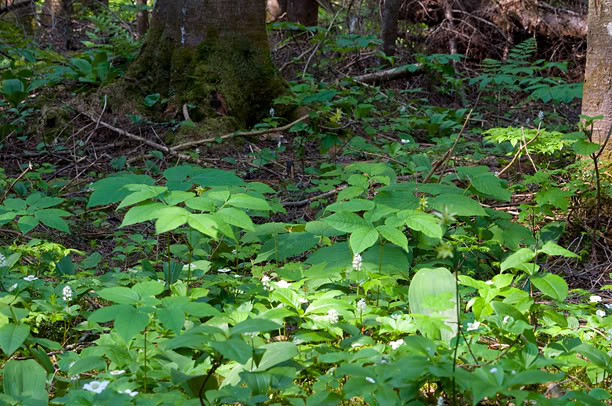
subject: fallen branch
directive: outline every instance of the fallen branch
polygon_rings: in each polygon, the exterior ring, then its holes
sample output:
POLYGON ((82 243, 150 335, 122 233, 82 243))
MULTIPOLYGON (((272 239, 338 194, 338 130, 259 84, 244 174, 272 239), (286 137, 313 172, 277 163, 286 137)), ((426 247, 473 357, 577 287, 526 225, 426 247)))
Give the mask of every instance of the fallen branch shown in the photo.
POLYGON ((414 64, 412 65, 406 65, 399 67, 389 69, 372 73, 356 76, 351 77, 353 80, 364 83, 370 83, 382 81, 386 81, 393 80, 409 76, 417 72, 423 71, 423 64, 414 64))

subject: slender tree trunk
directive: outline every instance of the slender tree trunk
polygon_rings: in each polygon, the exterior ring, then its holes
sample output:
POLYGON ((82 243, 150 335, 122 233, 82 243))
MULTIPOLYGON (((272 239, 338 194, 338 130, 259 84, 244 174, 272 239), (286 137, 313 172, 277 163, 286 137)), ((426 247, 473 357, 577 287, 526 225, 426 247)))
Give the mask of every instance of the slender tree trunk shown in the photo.
POLYGON ((382 16, 382 28, 383 50, 387 56, 391 56, 395 55, 396 47, 397 32, 399 13, 400 8, 403 0, 386 0, 384 4, 382 16))
MULTIPOLYGON (((593 138, 595 142, 603 143, 608 135, 612 126, 612 62, 612 15, 612 0, 589 0, 587 51, 587 58, 582 107, 582 114, 589 116, 604 115, 603 119, 595 122, 593 138)), ((607 144, 607 158, 612 155, 611 143, 607 144)))
POLYGON ((50 34, 52 44, 59 51, 64 51, 70 48, 72 33, 72 24, 71 20, 72 16, 72 0, 45 0, 41 17, 41 21, 50 34))
POLYGON ((318 9, 319 3, 315 0, 287 0, 287 13, 289 21, 296 22, 308 26, 314 26, 318 25, 318 9))
MULTIPOLYGON (((274 98, 285 92, 286 84, 270 61, 270 54, 265 24, 265 1, 233 0, 230 8, 225 0, 208 0, 203 8, 201 0, 157 0, 153 12, 148 33, 140 53, 127 72, 124 83, 126 91, 118 102, 128 105, 130 100, 140 103, 147 94, 160 93, 169 99, 168 106, 159 106, 167 113, 180 111, 186 103, 194 107, 188 112, 193 121, 221 121, 234 127, 243 127, 254 124, 268 114, 274 98)), ((111 97, 118 92, 108 91, 111 97)))
MULTIPOLYGON (((140 9, 137 14, 137 31, 141 39, 146 35, 149 27, 149 11, 144 9, 140 9)), ((147 6, 147 0, 137 0, 137 6, 142 7, 147 6)))

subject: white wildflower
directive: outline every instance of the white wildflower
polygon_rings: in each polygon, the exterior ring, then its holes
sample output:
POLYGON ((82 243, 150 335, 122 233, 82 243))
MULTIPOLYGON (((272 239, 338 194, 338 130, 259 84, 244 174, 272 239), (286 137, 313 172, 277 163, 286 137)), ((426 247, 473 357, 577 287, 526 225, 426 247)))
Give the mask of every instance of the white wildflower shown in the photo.
POLYGON ((93 381, 89 383, 84 385, 83 388, 84 389, 88 391, 96 393, 100 393, 105 390, 108 385, 110 381, 93 381))
POLYGON ((517 371, 516 370, 512 370, 511 373, 512 375, 516 375, 517 371))
POLYGON ((592 295, 591 297, 590 295, 589 301, 592 303, 597 303, 602 301, 602 299, 601 297, 596 295, 592 295))
POLYGON ((68 285, 66 285, 63 289, 62 291, 63 299, 65 302, 69 302, 72 300, 73 292, 70 286, 68 285))
POLYGON ((29 275, 25 277, 24 276, 23 280, 30 282, 34 281, 38 279, 36 276, 32 275, 29 275))
POLYGON ((236 255, 237 254, 237 250, 235 249, 233 249, 232 252, 233 255, 236 255))
POLYGON ((410 139, 401 139, 401 143, 404 144, 410 143, 410 139))
POLYGON ((477 321, 475 321, 472 323, 468 322, 467 325, 467 331, 471 331, 476 330, 478 329, 481 323, 477 321))
POLYGON ((596 313, 597 316, 601 317, 605 317, 606 313, 604 310, 597 310, 596 313))
POLYGON ((489 280, 485 282, 487 285, 493 285, 494 282, 491 280, 489 280))
POLYGON ((265 275, 264 275, 261 280, 262 285, 263 285, 266 290, 270 290, 270 283, 271 279, 269 276, 265 275))
POLYGON ((128 269, 128 272, 133 273, 138 273, 139 271, 139 270, 135 268, 132 268, 128 269))
POLYGON ((0 267, 3 267, 7 265, 6 257, 2 254, 0 254, 0 267))
POLYGON ((437 402, 436 406, 444 406, 444 400, 442 396, 440 396, 437 398, 437 402))
POLYGON ((503 324, 505 324, 510 320, 510 316, 508 315, 506 315, 503 320, 503 324))
POLYGON ((334 309, 330 309, 328 312, 328 321, 332 324, 336 324, 339 320, 339 313, 334 309))
POLYGON ((488 371, 492 374, 495 374, 497 372, 497 368, 492 368, 488 371))
POLYGON ((298 300, 299 303, 301 304, 305 304, 309 302, 310 301, 306 298, 304 298, 300 297, 298 300))
POLYGON ((276 282, 276 286, 279 288, 285 288, 285 289, 290 287, 290 285, 287 281, 283 280, 279 280, 281 281, 276 282))
POLYGON ((165 280, 161 279, 157 279, 157 282, 161 284, 165 284, 164 285, 166 284, 165 280))
POLYGON ((359 313, 363 313, 365 312, 367 307, 366 300, 363 298, 357 302, 356 307, 359 313))
POLYGON ((362 258, 360 254, 355 254, 353 258, 352 265, 352 269, 356 271, 360 271, 362 266, 362 258))
POLYGON ((399 110, 402 114, 403 113, 406 111, 406 106, 404 105, 402 105, 399 110))
POLYGON ((127 371, 123 370, 112 370, 108 373, 110 373, 110 375, 116 376, 124 374, 127 371))
POLYGON ((119 393, 126 394, 132 397, 136 396, 139 392, 135 391, 131 391, 130 389, 126 389, 124 390, 119 392, 119 393))
POLYGON ((18 284, 16 283, 14 284, 8 288, 8 292, 11 292, 15 290, 18 286, 18 284))
POLYGON ((270 108, 269 113, 270 117, 274 117, 275 115, 275 110, 274 108, 270 108))
POLYGON ((397 349, 402 345, 404 344, 404 340, 403 339, 399 339, 395 341, 392 341, 388 344, 391 346, 392 350, 396 350, 397 349))
POLYGON ((73 382, 78 381, 80 377, 78 376, 80 375, 73 375, 75 376, 71 376, 70 379, 73 382))
POLYGON ((544 113, 543 111, 539 111, 538 116, 538 120, 541 121, 544 119, 544 113))
POLYGON ((182 269, 184 271, 195 270, 196 268, 195 264, 191 263, 189 264, 185 264, 182 269))
POLYGON ((229 268, 222 268, 218 269, 218 272, 223 273, 227 273, 231 272, 231 269, 229 268))
POLYGON ((374 384, 375 383, 377 382, 371 377, 365 377, 365 380, 369 382, 374 384))

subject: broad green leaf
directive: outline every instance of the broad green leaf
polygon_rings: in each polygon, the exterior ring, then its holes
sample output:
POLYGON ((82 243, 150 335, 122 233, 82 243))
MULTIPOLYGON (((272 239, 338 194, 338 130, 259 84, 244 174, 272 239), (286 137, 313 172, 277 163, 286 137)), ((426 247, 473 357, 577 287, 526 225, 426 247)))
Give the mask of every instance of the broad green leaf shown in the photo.
POLYGON ((14 324, 10 323, 0 327, 0 348, 2 349, 6 356, 12 355, 23 343, 28 336, 30 331, 30 326, 23 324, 14 324))
POLYGON ((214 238, 218 238, 218 233, 219 225, 212 215, 203 213, 205 214, 189 214, 187 217, 187 221, 188 225, 201 233, 209 236, 214 238))
POLYGON ((371 227, 370 223, 359 216, 353 213, 347 212, 339 212, 327 217, 321 220, 328 224, 332 227, 340 231, 345 232, 353 232, 359 229, 366 227, 371 227))
POLYGON ((591 142, 584 140, 577 140, 572 144, 572 148, 577 154, 584 155, 590 155, 595 153, 599 151, 600 145, 596 143, 591 142))
POLYGON ((52 207, 62 203, 65 199, 61 198, 45 196, 39 193, 34 193, 26 198, 26 202, 31 208, 40 209, 44 209, 52 207))
POLYGON ((368 226, 359 228, 352 232, 349 240, 351 248, 354 254, 357 254, 362 252, 374 245, 378 239, 378 233, 377 229, 370 225, 368 226))
POLYGON ((521 385, 528 385, 543 384, 561 379, 566 375, 562 374, 555 374, 544 371, 538 370, 528 370, 519 372, 512 376, 509 382, 508 381, 508 386, 521 385))
POLYGON ((149 323, 149 314, 143 312, 131 306, 124 306, 115 319, 114 328, 119 335, 128 343, 134 337, 145 329, 149 323))
POLYGON ((158 295, 164 291, 164 286, 156 281, 147 281, 134 284, 131 289, 137 292, 138 296, 141 298, 149 296, 154 296, 158 295))
POLYGON ((292 308, 296 309, 300 307, 299 296, 296 292, 291 289, 285 288, 275 288, 271 294, 269 300, 272 301, 278 301, 292 308))
POLYGON ((389 226, 385 225, 382 225, 377 227, 378 232, 382 235, 382 237, 396 245, 408 251, 408 241, 404 233, 400 230, 394 227, 389 226))
POLYGON ((36 217, 32 216, 23 216, 19 218, 18 223, 18 227, 20 231, 24 234, 26 234, 33 229, 39 224, 39 220, 36 217))
POLYGON ((579 258, 579 256, 571 251, 564 248, 549 240, 539 251, 549 255, 556 256, 562 256, 570 258, 579 258))
POLYGON ((234 208, 227 207, 217 211, 216 215, 221 217, 228 224, 248 230, 255 231, 254 225, 251 219, 244 211, 234 208))
POLYGON ((298 348, 293 342, 276 342, 263 345, 262 347, 266 350, 261 360, 257 366, 257 371, 263 371, 273 367, 281 363, 292 359, 298 355, 298 348))
POLYGON ((60 276, 67 275, 73 275, 75 272, 75 268, 74 263, 70 260, 70 255, 65 255, 60 261, 56 263, 56 271, 60 276))
POLYGON ((428 199, 428 205, 434 209, 442 212, 446 209, 448 213, 458 216, 487 216, 486 212, 478 202, 466 196, 455 194, 441 194, 438 196, 428 199))
POLYGON ((119 202, 132 192, 122 187, 131 184, 138 184, 153 185, 154 181, 150 176, 146 175, 126 174, 121 174, 123 175, 106 178, 94 183, 91 187, 95 190, 90 197, 87 207, 91 207, 109 204, 119 202))
POLYGON ((87 356, 80 359, 73 364, 68 370, 68 375, 71 376, 77 375, 86 372, 94 370, 102 370, 106 369, 107 365, 105 359, 100 356, 87 356))
POLYGON ((256 318, 258 319, 248 319, 241 322, 235 325, 230 331, 230 335, 233 336, 240 334, 252 333, 256 333, 268 331, 275 330, 282 328, 282 326, 276 323, 269 320, 256 318))
POLYGON ((243 340, 240 337, 232 338, 226 341, 218 342, 211 342, 208 344, 225 358, 234 361, 236 361, 241 364, 245 364, 252 356, 253 352, 252 346, 248 344, 243 340))
POLYGON ((24 399, 20 404, 31 406, 38 405, 47 405, 49 396, 46 390, 46 381, 47 375, 45 371, 36 361, 30 359, 28 360, 9 360, 5 365, 3 371, 3 383, 4 393, 11 396, 16 399, 24 399))
POLYGON ((192 214, 184 208, 174 206, 163 209, 157 210, 155 213, 158 218, 155 224, 156 234, 160 234, 169 231, 171 231, 181 226, 186 223, 188 218, 192 214))
POLYGON ((152 220, 157 218, 156 211, 161 209, 169 207, 160 202, 143 202, 145 203, 131 207, 125 215, 122 223, 120 227, 125 227, 127 226, 152 220))
POLYGON ((140 203, 141 202, 158 196, 166 191, 168 189, 166 187, 156 186, 152 186, 140 184, 136 184, 134 185, 128 185, 124 186, 124 188, 133 192, 124 198, 121 202, 117 209, 140 203))
POLYGON ((397 213, 397 217, 403 220, 406 226, 413 230, 421 232, 427 236, 434 238, 442 238, 443 232, 438 220, 436 217, 430 214, 414 210, 403 210, 397 213))
POLYGON ((612 360, 609 355, 602 351, 596 348, 589 344, 584 343, 577 346, 573 348, 573 351, 586 357, 590 361, 597 366, 604 369, 608 369, 612 360))
POLYGON ((105 288, 97 292, 100 297, 106 300, 114 302, 120 304, 136 304, 139 300, 139 296, 137 292, 127 287, 114 287, 110 288, 105 288))
POLYGON ((223 170, 211 168, 203 168, 205 169, 200 169, 191 174, 191 181, 201 186, 211 187, 220 186, 240 186, 245 185, 245 182, 239 177, 230 172, 223 170))
MULTIPOLYGON (((35 212, 35 217, 41 222, 47 226, 70 234, 68 223, 59 216, 55 214, 58 210, 54 209, 45 209, 35 212)), ((66 217, 71 214, 67 212, 64 212, 66 217)))
POLYGON ((337 310, 345 309, 349 307, 348 303, 344 300, 329 298, 321 298, 313 301, 307 308, 304 315, 313 314, 328 314, 329 310, 337 310))
POLYGON ((327 211, 336 212, 350 212, 367 211, 373 209, 375 205, 374 201, 362 199, 354 199, 347 201, 339 201, 330 205, 326 209, 327 211))
POLYGON ((115 319, 117 315, 123 308, 129 305, 112 305, 110 306, 106 306, 96 310, 88 316, 88 321, 92 322, 103 323, 111 321, 115 319))
POLYGON ((26 206, 27 207, 26 203, 23 199, 19 199, 9 198, 4 201, 4 206, 10 209, 15 210, 26 210, 26 206))
POLYGON ((184 311, 180 308, 160 308, 156 310, 156 314, 158 318, 162 325, 172 331, 178 335, 184 326, 185 320, 185 315, 184 311))
POLYGON ((523 269, 523 265, 530 262, 535 256, 535 252, 528 248, 522 248, 517 251, 509 256, 501 263, 500 268, 502 272, 508 269, 523 269))
POLYGON ((184 305, 183 310, 189 314, 193 316, 203 318, 201 317, 220 316, 221 312, 209 304, 202 302, 192 302, 184 305))
POLYGON ((266 200, 243 193, 239 193, 231 196, 231 197, 227 202, 227 204, 238 208, 254 210, 261 211, 270 211, 273 209, 266 200))
POLYGON ((166 203, 167 204, 172 206, 181 203, 196 196, 193 192, 189 192, 177 190, 169 192, 163 198, 166 203))
POLYGON ((276 259, 283 261, 288 258, 294 257, 303 253, 317 246, 319 239, 313 234, 306 232, 294 232, 290 233, 286 233, 274 236, 266 241, 262 247, 261 251, 256 260, 256 263, 263 260, 276 259))
POLYGON ((533 284, 538 289, 548 296, 560 302, 564 301, 568 294, 569 289, 567 284, 564 279, 559 276, 549 273, 541 275, 534 275, 530 276, 530 280, 533 284))

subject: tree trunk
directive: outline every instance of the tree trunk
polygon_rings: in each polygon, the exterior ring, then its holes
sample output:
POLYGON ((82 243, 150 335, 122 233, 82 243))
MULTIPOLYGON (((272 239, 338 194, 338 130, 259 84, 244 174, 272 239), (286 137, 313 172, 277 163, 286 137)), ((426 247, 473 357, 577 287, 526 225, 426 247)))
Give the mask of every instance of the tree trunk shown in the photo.
MULTIPOLYGON (((612 57, 612 0, 590 0, 588 14, 587 58, 583 93, 582 114, 590 116, 604 115, 603 119, 595 122, 594 127, 593 140, 600 143, 604 142, 612 126, 612 65, 610 61, 612 57)), ((609 158, 612 154, 611 144, 608 142, 606 154, 609 158)))
POLYGON ((72 14, 72 0, 45 0, 41 17, 41 21, 49 33, 52 45, 59 51, 67 51, 70 47, 72 32, 72 24, 71 20, 72 14))
POLYGON ((399 12, 403 0, 386 0, 383 7, 382 18, 382 28, 383 50, 387 56, 394 56, 396 49, 396 42, 398 31, 397 32, 399 12))
POLYGON ((6 13, 11 13, 10 17, 14 17, 15 24, 22 27, 25 35, 30 36, 34 34, 36 25, 35 18, 36 14, 34 1, 30 0, 23 0, 19 1, 15 0, 7 0, 2 6, 0 12, 0 16, 6 13))
POLYGON ((288 21, 295 22, 308 26, 314 26, 318 25, 318 2, 315 0, 287 0, 287 11, 288 21))
POLYGON ((178 2, 171 0, 157 0, 153 12, 148 33, 140 53, 127 72, 124 82, 128 95, 122 95, 122 100, 130 99, 141 104, 145 95, 159 93, 169 100, 165 113, 178 112, 186 103, 193 107, 188 113, 193 121, 205 120, 215 126, 242 128, 260 121, 268 113, 274 99, 286 91, 286 85, 271 62, 265 23, 265 1, 234 0, 229 8, 226 0, 207 0, 204 8, 200 0, 185 0, 178 2))
MULTIPOLYGON (((146 35, 149 27, 149 11, 145 9, 140 9, 137 14, 137 31, 141 39, 146 35)), ((137 5, 142 8, 147 6, 147 0, 137 0, 137 5)))

